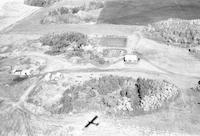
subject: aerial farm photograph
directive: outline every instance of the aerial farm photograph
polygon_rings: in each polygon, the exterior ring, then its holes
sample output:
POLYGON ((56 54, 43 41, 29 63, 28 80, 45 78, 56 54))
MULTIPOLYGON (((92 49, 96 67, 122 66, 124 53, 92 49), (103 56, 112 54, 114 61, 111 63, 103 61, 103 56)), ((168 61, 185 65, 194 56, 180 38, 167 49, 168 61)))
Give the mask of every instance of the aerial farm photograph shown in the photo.
POLYGON ((0 136, 200 136, 200 0, 0 0, 0 136))

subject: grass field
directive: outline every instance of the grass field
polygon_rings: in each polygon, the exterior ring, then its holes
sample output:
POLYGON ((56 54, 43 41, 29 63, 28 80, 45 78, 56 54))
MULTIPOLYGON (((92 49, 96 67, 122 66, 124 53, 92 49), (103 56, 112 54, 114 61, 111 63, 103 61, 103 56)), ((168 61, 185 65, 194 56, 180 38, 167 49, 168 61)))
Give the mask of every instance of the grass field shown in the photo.
POLYGON ((197 0, 189 0, 191 1, 183 0, 169 0, 165 1, 155 0, 128 0, 126 1, 117 0, 113 1, 110 1, 106 3, 105 7, 101 13, 98 20, 99 23, 119 24, 132 25, 147 25, 147 24, 163 20, 170 18, 192 19, 196 19, 200 17, 200 2, 197 0))
POLYGON ((100 45, 104 47, 126 47, 127 39, 122 37, 104 37, 100 39, 100 45))

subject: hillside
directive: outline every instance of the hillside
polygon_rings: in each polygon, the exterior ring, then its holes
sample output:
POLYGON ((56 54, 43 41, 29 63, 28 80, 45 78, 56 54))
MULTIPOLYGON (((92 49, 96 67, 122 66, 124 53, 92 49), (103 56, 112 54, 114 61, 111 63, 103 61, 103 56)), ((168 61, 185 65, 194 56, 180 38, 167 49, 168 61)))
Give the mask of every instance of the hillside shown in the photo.
POLYGON ((157 0, 127 0, 123 1, 119 0, 112 0, 107 2, 104 9, 101 13, 98 20, 99 23, 117 24, 132 25, 147 25, 147 24, 163 20, 167 20, 169 18, 173 18, 188 19, 188 20, 192 19, 196 19, 200 18, 200 2, 197 0, 189 0, 191 1, 185 0, 167 0, 163 1, 157 0))

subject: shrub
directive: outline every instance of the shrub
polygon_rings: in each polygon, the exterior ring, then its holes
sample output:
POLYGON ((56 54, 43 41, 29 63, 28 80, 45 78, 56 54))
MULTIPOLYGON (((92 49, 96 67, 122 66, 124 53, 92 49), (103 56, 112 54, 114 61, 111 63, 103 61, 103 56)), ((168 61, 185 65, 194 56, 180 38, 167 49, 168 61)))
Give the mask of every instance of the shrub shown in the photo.
POLYGON ((59 8, 58 8, 48 12, 48 16, 54 16, 58 15, 69 14, 70 12, 71 11, 67 8, 65 7, 61 7, 59 8))
POLYGON ((36 6, 43 7, 46 5, 46 0, 25 0, 25 4, 32 6, 36 6))
POLYGON ((98 55, 92 54, 90 57, 91 63, 95 65, 103 65, 107 63, 104 59, 105 58, 103 58, 98 55))
POLYGON ((116 97, 118 96, 113 95, 109 95, 107 96, 103 96, 102 101, 103 105, 107 106, 105 107, 113 108, 117 107, 118 103, 118 99, 120 99, 116 97))
POLYGON ((90 15, 88 15, 83 18, 86 23, 92 22, 96 22, 97 19, 95 19, 97 18, 90 15))
POLYGON ((20 82, 25 80, 28 79, 28 76, 25 76, 23 77, 18 76, 14 78, 13 81, 16 82, 20 82))
POLYGON ((160 22, 150 25, 149 26, 147 31, 150 32, 148 36, 158 38, 167 43, 176 46, 184 48, 187 48, 192 46, 196 46, 200 45, 200 32, 198 27, 199 26, 189 21, 183 20, 177 20, 179 19, 173 20, 172 19, 170 20, 160 22))
POLYGON ((72 99, 71 97, 65 94, 64 93, 64 97, 61 99, 60 103, 62 103, 62 106, 63 107, 59 108, 58 113, 68 113, 73 110, 72 99))
POLYGON ((71 9, 72 14, 74 14, 78 13, 81 9, 80 7, 75 7, 71 9))
POLYGON ((82 46, 86 46, 88 41, 88 39, 86 35, 80 33, 70 32, 71 33, 55 34, 50 34, 43 36, 45 37, 40 38, 40 43, 41 41, 42 45, 47 45, 51 47, 51 49, 50 53, 55 54, 53 53, 57 54, 65 52, 65 49, 72 46, 75 49, 73 50, 77 50, 81 49, 82 46))
POLYGON ((65 53, 67 55, 65 55, 67 59, 69 59, 73 57, 78 57, 83 58, 83 52, 84 54, 83 50, 75 50, 73 51, 69 51, 65 53))
POLYGON ((123 99, 119 99, 119 103, 117 107, 118 110, 129 111, 133 111, 134 110, 131 103, 131 99, 126 97, 121 98, 123 99))
POLYGON ((28 79, 28 76, 20 77, 22 76, 18 76, 14 78, 10 84, 11 85, 13 85, 19 83, 28 79))
POLYGON ((143 99, 141 101, 141 107, 142 107, 144 111, 148 111, 155 110, 159 108, 166 102, 172 98, 178 95, 178 88, 176 86, 165 81, 164 80, 156 90, 159 90, 155 92, 157 93, 153 93, 149 95, 145 95, 143 99))
POLYGON ((69 14, 70 12, 70 10, 69 9, 65 7, 62 7, 58 9, 60 11, 58 11, 61 15, 65 14, 69 14))
POLYGON ((42 24, 53 23, 60 23, 75 24, 83 22, 89 23, 87 22, 94 22, 98 19, 97 18, 90 15, 84 16, 84 14, 86 14, 88 10, 92 10, 97 9, 102 7, 102 2, 90 2, 89 6, 87 8, 85 5, 83 6, 69 8, 65 7, 61 7, 56 9, 54 9, 48 12, 48 14, 40 20, 41 25, 42 24), (78 14, 81 10, 83 13, 83 15, 78 14))
POLYGON ((101 77, 98 79, 93 79, 86 82, 87 85, 93 88, 101 95, 105 95, 109 93, 111 93, 115 91, 119 90, 120 84, 118 78, 120 78, 120 77, 109 75, 111 76, 105 76, 101 77))
POLYGON ((139 97, 140 95, 141 99, 145 97, 144 96, 153 94, 153 92, 154 94, 156 90, 158 85, 160 84, 155 81, 150 79, 139 78, 137 79, 137 83, 136 85, 138 89, 139 97))
POLYGON ((87 10, 92 10, 99 9, 104 7, 104 2, 102 1, 91 1, 88 6, 87 10))
POLYGON ((81 100, 82 103, 86 104, 90 99, 94 97, 100 98, 100 102, 106 107, 115 111, 134 111, 142 109, 146 112, 155 110, 163 106, 164 103, 169 102, 169 100, 177 96, 178 92, 178 88, 174 85, 165 81, 160 81, 149 79, 138 78, 138 80, 129 77, 125 77, 109 75, 107 76, 103 76, 99 78, 93 78, 88 81, 86 81, 82 84, 78 86, 74 85, 65 91, 62 98, 60 102, 61 107, 60 112, 66 113, 70 111, 72 106, 71 104, 81 100), (138 91, 136 84, 140 84, 142 90, 138 91), (142 97, 139 97, 139 93, 142 93, 143 91, 142 97))
POLYGON ((61 1, 59 0, 25 0, 24 3, 28 5, 42 7, 49 6, 55 3, 56 2, 61 1))
POLYGON ((195 87, 191 88, 194 92, 199 92, 200 94, 200 83, 199 85, 200 81, 199 80, 198 86, 197 84, 195 87))

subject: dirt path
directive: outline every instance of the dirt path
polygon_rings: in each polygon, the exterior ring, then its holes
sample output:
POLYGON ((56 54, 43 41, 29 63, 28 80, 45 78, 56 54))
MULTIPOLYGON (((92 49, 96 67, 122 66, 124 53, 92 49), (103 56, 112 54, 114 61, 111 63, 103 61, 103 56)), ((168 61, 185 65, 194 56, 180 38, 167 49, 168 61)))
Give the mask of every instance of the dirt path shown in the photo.
POLYGON ((39 83, 43 78, 43 76, 38 79, 38 80, 31 84, 31 85, 20 98, 18 102, 17 101, 16 105, 19 105, 26 101, 26 100, 28 97, 28 96, 32 91, 39 83))

